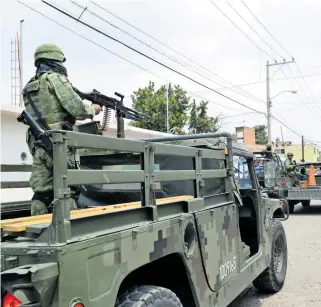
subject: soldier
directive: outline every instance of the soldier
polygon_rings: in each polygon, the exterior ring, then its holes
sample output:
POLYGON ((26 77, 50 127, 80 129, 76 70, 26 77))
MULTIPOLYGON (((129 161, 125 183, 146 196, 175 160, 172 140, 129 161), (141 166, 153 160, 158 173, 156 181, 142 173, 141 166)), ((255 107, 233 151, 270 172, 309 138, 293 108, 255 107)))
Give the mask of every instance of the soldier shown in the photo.
MULTIPOLYGON (((25 86, 23 90, 23 97, 26 109, 35 119, 44 130, 46 125, 51 129, 57 129, 72 130, 73 125, 77 119, 92 118, 101 111, 101 106, 93 104, 88 107, 74 90, 67 77, 67 70, 63 64, 66 59, 61 49, 53 44, 42 44, 35 51, 34 57, 36 69, 36 73, 25 86)), ((34 137, 28 128, 26 141, 33 158, 32 173, 30 179, 30 184, 34 193, 31 206, 31 215, 46 214, 53 200, 53 162, 51 158, 42 147, 38 146, 34 137)), ((68 153, 68 168, 76 167, 76 157, 75 152, 70 150, 68 153)), ((72 209, 77 209, 75 200, 71 199, 72 209)))
POLYGON ((271 144, 267 144, 266 147, 266 148, 263 152, 266 158, 271 159, 273 159, 272 149, 272 145, 271 144))
POLYGON ((296 168, 296 164, 293 160, 293 153, 289 152, 288 154, 287 152, 287 159, 285 161, 285 171, 287 175, 287 176, 290 180, 291 184, 291 186, 293 186, 295 179, 296 174, 295 170, 296 168))
POLYGON ((302 168, 301 169, 298 175, 298 180, 301 181, 306 181, 308 178, 306 173, 306 169, 304 167, 302 168))

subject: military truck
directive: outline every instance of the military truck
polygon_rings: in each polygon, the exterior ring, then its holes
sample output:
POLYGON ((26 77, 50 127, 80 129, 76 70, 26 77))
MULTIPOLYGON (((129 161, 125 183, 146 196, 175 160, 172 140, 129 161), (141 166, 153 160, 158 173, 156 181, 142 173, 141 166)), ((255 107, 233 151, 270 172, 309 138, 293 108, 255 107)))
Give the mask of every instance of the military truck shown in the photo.
POLYGON ((287 200, 288 200, 290 210, 290 214, 294 212, 294 206, 301 202, 302 206, 306 208, 310 206, 312 200, 321 200, 321 162, 312 162, 298 163, 296 168, 298 173, 300 173, 301 169, 305 169, 306 176, 309 176, 310 172, 310 166, 313 165, 315 170, 315 174, 314 174, 316 186, 312 186, 300 187, 301 186, 290 187, 288 190, 287 200))
POLYGON ((262 152, 254 152, 257 174, 262 191, 272 198, 286 199, 288 203, 290 213, 293 213, 295 205, 301 203, 303 207, 309 207, 312 200, 321 200, 321 172, 320 168, 321 164, 320 162, 309 162, 297 164, 296 171, 297 176, 299 177, 301 169, 304 168, 307 175, 309 175, 309 171, 310 165, 313 165, 318 172, 315 173, 316 185, 314 186, 300 186, 295 178, 295 183, 293 186, 293 180, 291 180, 287 177, 284 164, 280 158, 276 153, 272 152, 268 158, 265 151, 262 152), (258 171, 259 167, 261 171, 258 171))
POLYGON ((133 306, 140 307, 209 306, 226 307, 245 289, 252 284, 262 292, 274 293, 281 290, 285 282, 287 267, 287 244, 285 232, 281 222, 289 218, 287 202, 269 198, 260 190, 255 172, 253 153, 232 146, 232 136, 227 133, 213 133, 141 140, 132 140, 68 131, 53 130, 46 132, 53 143, 54 205, 52 214, 1 220, 2 241, 1 256, 1 294, 2 306, 80 307, 133 306), (67 169, 67 148, 86 149, 81 169, 67 169), (239 189, 236 183, 234 164, 239 159, 246 159, 248 184, 239 189), (84 209, 69 211, 70 187, 83 186, 79 199, 84 205, 84 209))

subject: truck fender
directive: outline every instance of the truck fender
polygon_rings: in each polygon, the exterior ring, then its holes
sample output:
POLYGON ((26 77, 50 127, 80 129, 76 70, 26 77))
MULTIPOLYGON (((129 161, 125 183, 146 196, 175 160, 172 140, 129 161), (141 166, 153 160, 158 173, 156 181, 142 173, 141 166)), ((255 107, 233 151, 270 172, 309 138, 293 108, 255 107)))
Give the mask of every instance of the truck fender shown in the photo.
POLYGON ((50 262, 50 263, 27 265, 22 266, 2 272, 1 275, 2 286, 5 290, 22 298, 25 300, 33 301, 36 299, 42 307, 49 307, 53 297, 57 283, 59 274, 58 264, 54 262, 50 262))
POLYGON ((270 211, 271 215, 270 218, 273 219, 279 219, 280 221, 284 221, 288 219, 289 217, 289 205, 286 199, 282 199, 276 199, 275 200, 271 205, 270 211))

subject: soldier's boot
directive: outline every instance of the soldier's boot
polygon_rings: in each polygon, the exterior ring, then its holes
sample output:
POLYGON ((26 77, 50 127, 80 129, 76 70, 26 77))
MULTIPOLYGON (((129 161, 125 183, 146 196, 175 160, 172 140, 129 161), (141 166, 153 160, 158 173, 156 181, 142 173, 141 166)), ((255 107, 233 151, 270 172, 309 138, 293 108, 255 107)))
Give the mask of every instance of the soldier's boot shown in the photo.
MULTIPOLYGON (((69 204, 70 210, 77 210, 78 208, 76 201, 72 198, 69 198, 69 204)), ((54 203, 52 202, 53 203, 49 203, 51 204, 47 207, 49 211, 49 213, 52 213, 54 208, 54 203)))
POLYGON ((32 216, 39 215, 47 214, 48 212, 47 206, 42 201, 38 200, 32 200, 31 205, 31 214, 32 216))

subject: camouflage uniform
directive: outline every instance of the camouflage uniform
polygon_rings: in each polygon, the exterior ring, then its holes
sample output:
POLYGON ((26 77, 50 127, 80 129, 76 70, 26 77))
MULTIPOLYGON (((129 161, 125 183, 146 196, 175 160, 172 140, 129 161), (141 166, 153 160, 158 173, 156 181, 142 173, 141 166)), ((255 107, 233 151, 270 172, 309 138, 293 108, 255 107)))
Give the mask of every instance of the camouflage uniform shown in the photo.
MULTIPOLYGON (((45 69, 39 73, 39 59, 52 60, 58 62, 58 66, 66 60, 62 52, 57 46, 49 44, 44 44, 37 48, 35 55, 35 66, 38 67, 37 73, 26 85, 23 90, 23 97, 26 109, 37 121, 40 126, 42 125, 29 102, 28 96, 31 99, 50 129, 64 129, 64 124, 68 122, 71 128, 74 123, 76 118, 91 118, 95 115, 95 111, 91 107, 84 104, 69 82, 65 74, 58 72, 54 69, 45 69)), ((31 215, 48 214, 48 208, 53 200, 53 161, 43 148, 35 145, 35 139, 28 128, 26 140, 30 151, 33 157, 32 173, 30 179, 30 184, 34 194, 31 206, 31 215)), ((76 153, 70 150, 68 153, 68 167, 72 168, 76 166, 76 153)), ((75 200, 71 199, 71 205, 73 209, 77 208, 75 200)))
POLYGON ((264 149, 264 154, 266 157, 266 158, 274 160, 273 157, 272 150, 272 146, 271 144, 267 144, 266 147, 265 151, 264 149))
POLYGON ((285 161, 285 170, 289 181, 289 185, 292 186, 293 186, 295 179, 296 174, 295 170, 296 166, 292 159, 293 159, 293 155, 292 153, 288 153, 287 156, 288 157, 285 161))

